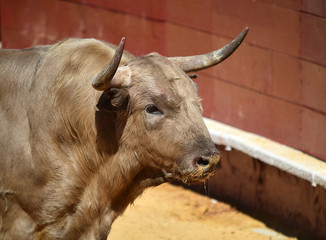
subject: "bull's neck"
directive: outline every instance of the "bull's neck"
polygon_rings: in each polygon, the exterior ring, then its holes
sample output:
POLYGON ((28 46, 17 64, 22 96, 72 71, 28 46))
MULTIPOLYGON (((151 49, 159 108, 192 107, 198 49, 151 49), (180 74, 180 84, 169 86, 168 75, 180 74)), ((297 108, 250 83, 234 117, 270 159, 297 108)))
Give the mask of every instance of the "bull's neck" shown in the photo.
MULTIPOLYGON (((145 188, 158 185, 164 182, 164 179, 158 171, 144 167, 131 149, 129 150, 121 146, 115 154, 107 157, 104 164, 100 167, 89 183, 86 187, 83 194, 82 199, 78 207, 79 211, 76 216, 78 220, 74 222, 83 222, 85 231, 88 232, 97 231, 106 235, 116 217, 123 213, 127 206, 131 203, 142 193, 145 188)), ((71 230, 74 230, 74 225, 71 230)))
POLYGON ((136 199, 138 195, 142 193, 144 189, 151 186, 155 186, 165 181, 160 171, 147 167, 143 165, 135 152, 131 149, 127 149, 120 147, 117 153, 105 164, 100 168, 96 179, 98 188, 97 191, 107 195, 106 199, 110 205, 110 209, 120 214, 124 211, 127 206, 136 199))

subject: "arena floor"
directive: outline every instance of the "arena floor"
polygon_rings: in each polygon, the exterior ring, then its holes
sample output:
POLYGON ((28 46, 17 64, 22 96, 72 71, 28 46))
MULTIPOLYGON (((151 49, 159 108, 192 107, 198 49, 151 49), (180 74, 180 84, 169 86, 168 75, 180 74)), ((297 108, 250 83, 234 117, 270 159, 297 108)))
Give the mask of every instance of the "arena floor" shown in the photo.
POLYGON ((125 213, 114 222, 108 240, 187 240, 191 239, 198 240, 214 240, 218 239, 225 240, 241 240, 245 239, 258 240, 289 239, 300 239, 295 237, 291 237, 279 232, 274 229, 269 227, 262 221, 260 221, 240 211, 228 204, 203 196, 181 187, 168 184, 164 184, 158 187, 149 189, 128 208, 125 213))

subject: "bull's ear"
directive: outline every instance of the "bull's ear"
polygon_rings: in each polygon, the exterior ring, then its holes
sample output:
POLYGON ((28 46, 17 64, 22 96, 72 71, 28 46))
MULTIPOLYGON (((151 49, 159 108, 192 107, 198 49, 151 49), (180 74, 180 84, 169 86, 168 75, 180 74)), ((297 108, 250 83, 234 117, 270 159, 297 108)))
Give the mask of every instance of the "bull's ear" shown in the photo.
POLYGON ((123 110, 129 110, 129 93, 128 89, 124 88, 111 88, 103 92, 99 99, 98 104, 95 106, 101 111, 110 111, 108 112, 123 110))

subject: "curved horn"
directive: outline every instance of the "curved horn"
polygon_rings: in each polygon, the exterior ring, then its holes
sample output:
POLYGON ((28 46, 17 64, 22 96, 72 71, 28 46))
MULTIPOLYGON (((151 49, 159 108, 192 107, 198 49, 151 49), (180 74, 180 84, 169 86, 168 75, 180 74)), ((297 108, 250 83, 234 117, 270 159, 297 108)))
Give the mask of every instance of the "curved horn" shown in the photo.
POLYGON ((118 68, 124 49, 125 44, 125 40, 124 36, 121 40, 119 45, 115 52, 115 53, 111 61, 102 72, 99 73, 92 81, 92 86, 97 90, 103 91, 104 90, 108 89, 110 85, 110 83, 118 68))
POLYGON ((179 66, 183 71, 188 72, 205 69, 206 68, 216 65, 224 60, 230 56, 238 47, 244 39, 249 29, 247 26, 233 41, 221 48, 215 51, 206 54, 200 55, 191 56, 183 57, 170 57, 169 59, 179 66))

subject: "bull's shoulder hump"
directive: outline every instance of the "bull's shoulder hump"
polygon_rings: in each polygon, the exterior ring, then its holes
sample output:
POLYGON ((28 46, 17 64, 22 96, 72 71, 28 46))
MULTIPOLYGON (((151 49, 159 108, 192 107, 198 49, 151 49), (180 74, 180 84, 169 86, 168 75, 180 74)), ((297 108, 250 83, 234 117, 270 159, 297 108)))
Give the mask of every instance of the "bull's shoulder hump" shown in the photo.
POLYGON ((50 51, 81 51, 79 52, 93 50, 105 52, 114 52, 114 47, 99 40, 91 38, 84 39, 74 38, 69 38, 52 45, 50 51))
MULTIPOLYGON (((91 53, 96 54, 108 54, 109 56, 113 56, 116 50, 117 46, 113 44, 92 38, 87 38, 83 39, 77 38, 69 38, 52 45, 51 50, 52 51, 57 51, 62 52, 60 51, 69 52, 91 53)), ((135 56, 129 52, 128 51, 124 51, 123 57, 121 63, 125 63, 135 58, 135 56)))

